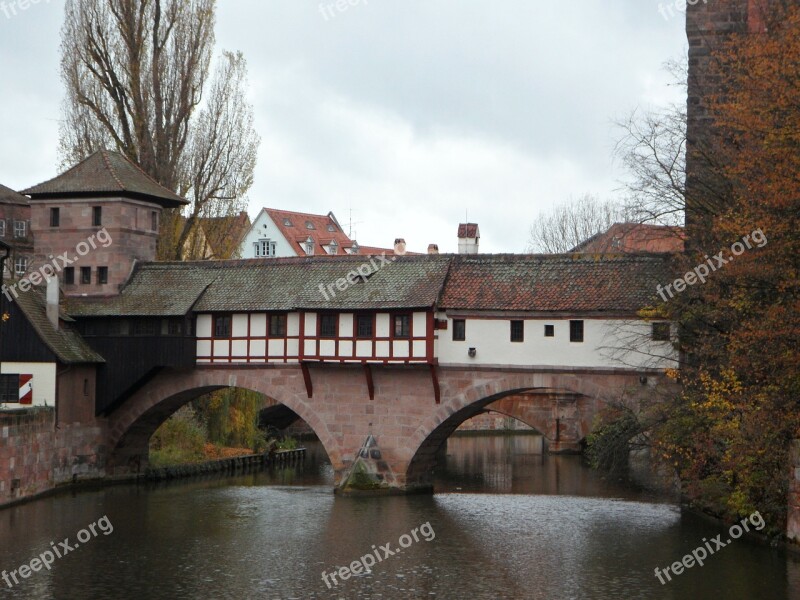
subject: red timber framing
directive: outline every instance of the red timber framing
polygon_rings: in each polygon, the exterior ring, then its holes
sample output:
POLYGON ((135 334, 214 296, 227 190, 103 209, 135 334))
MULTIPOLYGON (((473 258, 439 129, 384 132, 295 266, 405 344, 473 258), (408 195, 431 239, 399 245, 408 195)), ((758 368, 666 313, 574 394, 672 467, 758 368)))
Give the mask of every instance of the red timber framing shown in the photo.
MULTIPOLYGON (((294 313, 272 312, 246 313, 221 313, 200 316, 210 319, 210 335, 198 335, 198 362, 208 364, 247 364, 273 362, 300 364, 308 397, 313 398, 313 385, 310 366, 317 364, 341 364, 362 365, 370 401, 375 399, 375 387, 372 368, 377 365, 429 366, 436 403, 440 402, 440 389, 434 352, 436 321, 432 310, 403 310, 398 311, 329 312, 299 311, 294 313), (283 319, 281 330, 271 326, 272 318, 283 319), (322 315, 335 319, 334 323, 328 321, 324 337, 322 315), (297 352, 290 351, 290 345, 293 340, 297 352)), ((209 329, 207 321, 203 332, 209 329)))

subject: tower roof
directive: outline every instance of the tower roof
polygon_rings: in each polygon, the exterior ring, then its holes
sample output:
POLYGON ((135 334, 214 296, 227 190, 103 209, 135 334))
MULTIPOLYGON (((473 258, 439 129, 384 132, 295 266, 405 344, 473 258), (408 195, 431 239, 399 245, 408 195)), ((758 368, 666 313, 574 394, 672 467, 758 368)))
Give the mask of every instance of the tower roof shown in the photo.
POLYGON ((10 204, 27 206, 29 203, 28 198, 9 188, 1 184, 0 185, 0 204, 10 204))
POLYGON ((188 204, 186 200, 158 183, 122 154, 104 149, 91 155, 70 169, 50 180, 22 191, 33 199, 72 198, 78 197, 119 196, 153 202, 165 208, 172 208, 188 204))

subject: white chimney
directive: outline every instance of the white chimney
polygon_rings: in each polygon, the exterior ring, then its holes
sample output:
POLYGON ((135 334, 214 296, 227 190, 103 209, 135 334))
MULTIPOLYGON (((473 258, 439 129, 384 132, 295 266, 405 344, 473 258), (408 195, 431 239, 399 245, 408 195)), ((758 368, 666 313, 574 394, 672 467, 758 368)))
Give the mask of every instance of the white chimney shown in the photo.
POLYGON ((459 254, 478 254, 480 234, 478 225, 474 223, 461 223, 458 228, 459 248, 459 254))
POLYGON ((394 244, 394 255, 404 255, 406 252, 406 241, 402 238, 396 238, 394 244))
POLYGON ((46 297, 46 313, 48 319, 56 330, 59 329, 59 306, 60 296, 59 281, 56 276, 51 276, 47 278, 46 297))

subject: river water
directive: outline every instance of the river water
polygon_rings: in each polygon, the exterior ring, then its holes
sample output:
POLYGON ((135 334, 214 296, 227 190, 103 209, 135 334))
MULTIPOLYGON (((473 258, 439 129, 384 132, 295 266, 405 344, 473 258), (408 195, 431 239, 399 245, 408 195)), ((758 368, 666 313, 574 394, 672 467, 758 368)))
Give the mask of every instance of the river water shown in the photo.
POLYGON ((673 502, 628 484, 609 482, 583 465, 579 457, 544 457, 539 436, 519 434, 450 438, 445 463, 437 472, 435 496, 343 499, 332 494, 332 471, 318 443, 310 443, 305 465, 229 478, 211 478, 150 486, 120 486, 56 496, 0 511, 0 569, 10 572, 39 555, 66 539, 71 551, 54 562, 11 587, 0 579, 0 598, 110 600, 373 598, 389 600, 411 598, 470 599, 775 599, 800 598, 800 561, 786 552, 741 537, 662 586, 653 571, 672 564, 719 534, 726 539, 727 529, 680 511, 673 502), (366 555, 372 571, 333 581, 330 574, 366 555), (93 533, 86 526, 98 522, 93 533))

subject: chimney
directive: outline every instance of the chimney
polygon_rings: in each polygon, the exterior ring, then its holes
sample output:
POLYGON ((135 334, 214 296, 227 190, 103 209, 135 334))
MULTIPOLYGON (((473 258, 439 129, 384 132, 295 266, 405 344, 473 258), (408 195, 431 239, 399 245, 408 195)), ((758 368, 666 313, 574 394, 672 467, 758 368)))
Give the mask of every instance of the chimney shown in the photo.
POLYGON ((394 242, 394 255, 404 255, 406 252, 406 241, 402 238, 397 238, 394 242))
POLYGON ((478 254, 480 234, 478 225, 474 223, 461 223, 458 228, 459 248, 459 254, 478 254))
POLYGON ((53 276, 47 278, 46 297, 46 313, 48 319, 56 330, 59 330, 59 281, 57 277, 53 276))
POLYGON ((439 254, 439 249, 437 244, 429 244, 428 249, 428 251, 427 251, 429 255, 435 255, 439 254))

